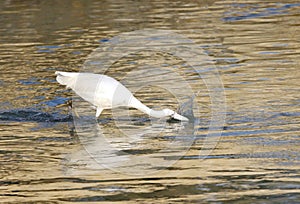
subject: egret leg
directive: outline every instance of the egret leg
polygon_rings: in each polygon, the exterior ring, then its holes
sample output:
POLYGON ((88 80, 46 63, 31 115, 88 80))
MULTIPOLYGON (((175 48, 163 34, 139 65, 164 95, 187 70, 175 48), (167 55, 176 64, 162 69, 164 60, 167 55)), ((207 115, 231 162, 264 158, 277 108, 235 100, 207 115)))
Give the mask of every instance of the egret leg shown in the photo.
POLYGON ((97 107, 96 116, 96 118, 98 118, 103 110, 103 108, 99 107, 97 107))

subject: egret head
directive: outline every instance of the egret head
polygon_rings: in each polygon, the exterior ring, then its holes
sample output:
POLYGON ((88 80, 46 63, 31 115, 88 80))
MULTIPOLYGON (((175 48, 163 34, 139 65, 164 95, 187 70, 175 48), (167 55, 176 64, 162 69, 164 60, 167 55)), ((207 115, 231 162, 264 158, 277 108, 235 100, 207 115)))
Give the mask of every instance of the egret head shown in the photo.
POLYGON ((177 120, 184 121, 189 121, 189 119, 179 114, 172 110, 168 109, 163 109, 163 113, 164 112, 166 116, 168 116, 177 120))

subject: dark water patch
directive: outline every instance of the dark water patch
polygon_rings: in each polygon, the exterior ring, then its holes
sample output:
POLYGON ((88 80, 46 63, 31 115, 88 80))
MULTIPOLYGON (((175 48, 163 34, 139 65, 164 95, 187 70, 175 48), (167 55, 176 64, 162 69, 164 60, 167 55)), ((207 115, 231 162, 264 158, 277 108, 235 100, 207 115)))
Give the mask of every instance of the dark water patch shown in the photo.
POLYGON ((222 19, 226 22, 232 22, 236 21, 252 19, 259 18, 268 17, 276 15, 280 15, 287 14, 289 9, 297 7, 300 7, 300 3, 296 3, 292 4, 277 4, 273 6, 275 7, 268 7, 264 8, 255 4, 236 4, 232 5, 237 9, 231 11, 231 12, 226 13, 227 16, 222 19), (247 11, 242 11, 240 10, 245 8, 249 8, 248 9, 247 11))
MULTIPOLYGON (((206 156, 198 155, 194 155, 184 156, 180 159, 186 160, 190 160, 203 159, 225 159, 236 158, 237 156, 238 155, 233 155, 229 154, 227 155, 204 155, 206 156)), ((171 157, 168 158, 176 159, 176 157, 173 158, 171 157)))
POLYGON ((244 203, 246 199, 247 200, 252 202, 250 203, 262 203, 266 204, 281 203, 299 203, 300 198, 299 193, 282 193, 278 194, 273 194, 258 195, 252 196, 250 195, 242 196, 236 199, 232 199, 225 201, 221 202, 225 204, 228 203, 228 204, 235 203, 244 203))
POLYGON ((20 197, 22 197, 26 198, 27 197, 31 197, 29 196, 17 194, 0 194, 0 196, 6 196, 17 197, 15 196, 20 197))
POLYGON ((43 46, 36 46, 38 54, 39 53, 52 53, 56 51, 58 49, 62 47, 58 45, 45 45, 43 46))
POLYGON ((128 149, 126 150, 122 150, 121 153, 120 151, 118 155, 124 155, 124 153, 128 154, 139 155, 148 154, 152 154, 159 151, 161 149, 128 149))
POLYGON ((298 131, 300 130, 300 128, 295 128, 287 129, 289 130, 276 128, 274 129, 268 129, 250 130, 244 130, 229 132, 224 132, 223 131, 222 136, 247 136, 262 135, 278 133, 284 133, 298 131))
POLYGON ((23 85, 37 85, 42 83, 38 81, 40 80, 39 79, 35 77, 31 77, 31 78, 19 80, 18 82, 23 85))
POLYGON ((279 159, 282 161, 277 164, 281 164, 281 162, 285 163, 284 162, 285 160, 290 162, 291 165, 295 165, 295 163, 298 163, 299 165, 300 159, 300 154, 299 152, 291 151, 287 151, 275 152, 270 151, 270 152, 253 153, 251 154, 251 158, 257 158, 262 159, 260 158, 271 159, 279 159))
POLYGON ((159 190, 153 190, 150 192, 139 192, 141 193, 133 192, 123 192, 114 195, 92 196, 91 196, 72 198, 61 199, 61 201, 83 202, 102 201, 129 201, 142 199, 165 198, 172 198, 181 197, 181 195, 195 195, 199 194, 199 190, 196 185, 166 185, 162 188, 157 189, 159 190), (170 192, 173 192, 171 197, 170 192))
POLYGON ((41 103, 51 107, 56 107, 57 105, 66 104, 66 102, 70 99, 63 97, 55 97, 54 99, 50 100, 48 100, 41 103))
POLYGON ((70 115, 64 115, 57 112, 52 113, 42 112, 37 110, 31 109, 13 109, 15 110, 10 110, 0 111, 0 121, 8 121, 27 122, 31 121, 36 122, 68 122, 72 121, 72 116, 70 115))
POLYGON ((40 137, 35 140, 35 141, 42 142, 53 142, 51 141, 60 142, 72 142, 73 140, 72 138, 64 137, 56 137, 50 136, 52 137, 40 137))
POLYGON ((104 38, 99 40, 100 43, 109 42, 111 40, 108 38, 104 38))
POLYGON ((273 115, 268 118, 269 119, 278 118, 283 116, 286 117, 300 117, 300 112, 277 112, 279 113, 274 113, 273 115))
MULTIPOLYGON (((142 181, 148 184, 153 182, 166 180, 165 179, 167 178, 161 177, 154 177, 134 178, 124 178, 96 179, 92 179, 76 177, 59 177, 55 178, 47 178, 39 179, 19 180, 14 180, 16 179, 8 180, 0 180, 0 185, 12 185, 17 184, 22 185, 37 184, 37 185, 41 184, 62 183, 74 183, 85 184, 114 183, 118 183, 123 184, 121 183, 140 182, 142 181)), ((184 177, 180 177, 183 179, 195 180, 199 180, 201 178, 195 177, 196 178, 184 177)), ((178 177, 173 177, 169 176, 168 179, 175 179, 178 177)))

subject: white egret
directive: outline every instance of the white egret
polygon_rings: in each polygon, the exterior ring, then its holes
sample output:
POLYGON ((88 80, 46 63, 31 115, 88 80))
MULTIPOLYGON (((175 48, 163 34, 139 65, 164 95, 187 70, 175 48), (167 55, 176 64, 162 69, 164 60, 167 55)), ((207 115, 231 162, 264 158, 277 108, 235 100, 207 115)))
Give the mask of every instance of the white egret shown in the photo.
POLYGON ((66 86, 67 88, 71 88, 74 92, 85 100, 89 102, 97 108, 96 117, 99 117, 101 113, 104 109, 110 109, 123 106, 132 107, 137 109, 153 117, 158 118, 163 118, 168 117, 173 118, 177 120, 184 121, 188 121, 188 118, 181 115, 172 110, 168 109, 164 109, 159 111, 153 110, 148 107, 142 103, 136 98, 133 95, 126 87, 116 80, 108 76, 99 74, 89 73, 84 73, 66 72, 56 71, 55 73, 57 76, 56 80, 61 84, 66 86))

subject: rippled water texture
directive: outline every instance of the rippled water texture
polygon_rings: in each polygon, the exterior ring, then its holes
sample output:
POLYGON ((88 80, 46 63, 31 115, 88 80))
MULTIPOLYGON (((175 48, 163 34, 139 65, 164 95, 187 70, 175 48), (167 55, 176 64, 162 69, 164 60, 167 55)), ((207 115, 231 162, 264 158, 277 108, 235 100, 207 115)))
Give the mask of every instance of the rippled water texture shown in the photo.
MULTIPOLYGON (((93 0, 35 1, 2 0, 0 6, 0 202, 7 203, 53 202, 158 203, 298 203, 300 199, 299 149, 300 145, 300 96, 299 92, 300 46, 300 3, 296 1, 198 1, 194 0, 172 1, 99 1, 93 0), (159 84, 174 84, 170 72, 182 74, 192 90, 201 92, 194 98, 195 123, 186 124, 174 123, 161 124, 138 111, 129 109, 131 120, 121 108, 115 112, 105 111, 96 122, 92 117, 96 113, 86 105, 81 113, 87 113, 84 121, 75 120, 68 105, 71 98, 79 111, 81 104, 71 91, 56 83, 54 74, 56 70, 77 72, 84 69, 83 64, 96 47, 108 45, 117 35, 143 29, 171 30, 194 41, 218 70, 223 84, 226 98, 226 118, 221 136, 212 152, 206 157, 198 153, 205 150, 205 142, 213 142, 207 136, 210 125, 212 110, 210 92, 205 81, 205 74, 213 65, 193 68, 183 60, 171 54, 147 50, 127 55, 115 62, 106 73, 116 78, 136 91, 135 95, 146 104, 157 109, 164 107, 176 109, 179 104, 173 94, 158 86, 143 86, 150 76, 159 84), (126 74, 142 66, 146 72, 137 72, 130 76, 126 74), (114 146, 114 150, 108 149, 103 140, 114 146), (101 137, 90 133, 96 130, 101 132, 101 137), (158 67, 160 72, 151 72, 158 67), (89 155, 86 150, 93 151, 89 155)), ((176 94, 184 92, 183 101, 191 97, 189 91, 175 85, 176 94)))

